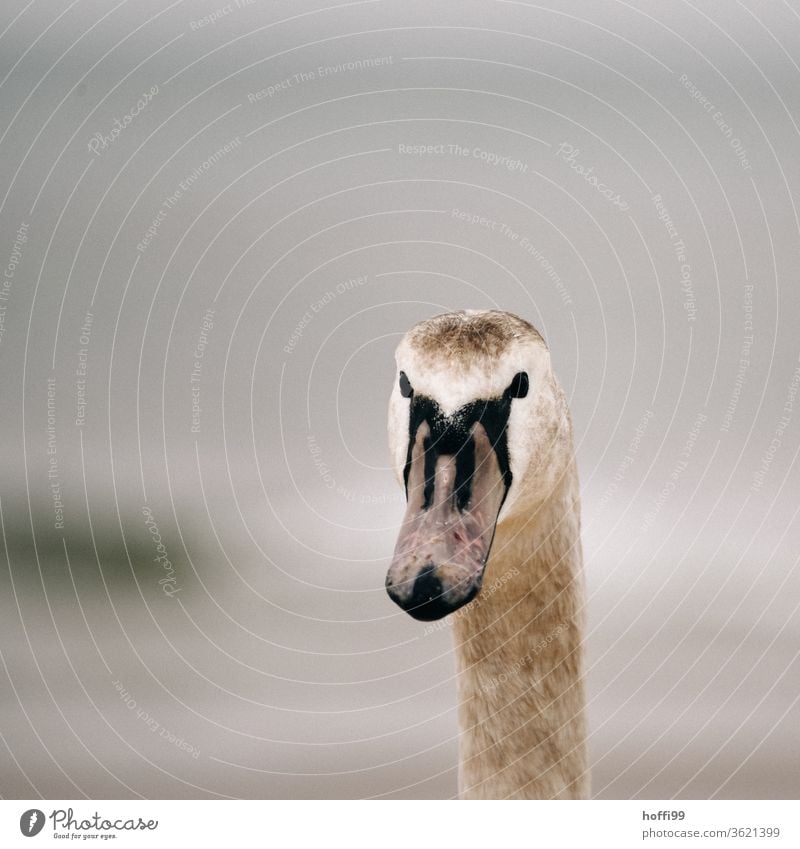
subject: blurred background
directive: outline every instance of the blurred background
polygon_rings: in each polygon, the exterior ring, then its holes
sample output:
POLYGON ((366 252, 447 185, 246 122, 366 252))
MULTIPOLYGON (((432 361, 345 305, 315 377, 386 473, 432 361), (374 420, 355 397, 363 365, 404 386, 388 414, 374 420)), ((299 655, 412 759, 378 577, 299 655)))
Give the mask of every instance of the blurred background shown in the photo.
POLYGON ((351 2, 13 0, 0 13, 0 796, 33 798, 316 797, 448 798, 456 795, 456 699, 450 625, 417 623, 391 604, 382 586, 405 502, 387 462, 386 411, 398 338, 419 319, 452 309, 497 307, 525 316, 544 334, 573 411, 582 488, 588 611, 586 639, 593 792, 598 798, 795 798, 800 793, 798 551, 799 354, 800 16, 791 2, 577 2, 362 0, 351 2))

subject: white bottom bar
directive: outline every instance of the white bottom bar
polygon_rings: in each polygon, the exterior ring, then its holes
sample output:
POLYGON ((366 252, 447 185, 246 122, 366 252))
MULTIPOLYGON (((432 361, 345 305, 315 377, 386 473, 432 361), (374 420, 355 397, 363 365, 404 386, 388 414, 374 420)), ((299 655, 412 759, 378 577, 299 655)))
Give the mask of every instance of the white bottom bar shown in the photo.
POLYGON ((35 846, 35 841, 70 843, 163 847, 206 845, 282 847, 312 847, 345 846, 349 849, 418 849, 438 845, 466 849, 496 849, 500 847, 573 847, 688 846, 800 847, 800 805, 793 801, 599 801, 575 802, 335 801, 6 801, 0 801, 0 846, 35 846))

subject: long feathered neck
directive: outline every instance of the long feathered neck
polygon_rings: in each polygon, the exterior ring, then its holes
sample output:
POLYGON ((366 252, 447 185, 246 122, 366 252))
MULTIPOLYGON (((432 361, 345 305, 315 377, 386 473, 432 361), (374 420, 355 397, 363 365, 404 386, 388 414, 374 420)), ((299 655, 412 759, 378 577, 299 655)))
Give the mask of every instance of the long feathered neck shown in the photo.
POLYGON ((586 764, 582 664, 583 585, 578 481, 574 461, 551 496, 530 515, 498 525, 480 596, 454 617, 454 636, 459 669, 459 721, 461 726, 459 784, 461 798, 586 798, 589 793, 589 778, 586 764))

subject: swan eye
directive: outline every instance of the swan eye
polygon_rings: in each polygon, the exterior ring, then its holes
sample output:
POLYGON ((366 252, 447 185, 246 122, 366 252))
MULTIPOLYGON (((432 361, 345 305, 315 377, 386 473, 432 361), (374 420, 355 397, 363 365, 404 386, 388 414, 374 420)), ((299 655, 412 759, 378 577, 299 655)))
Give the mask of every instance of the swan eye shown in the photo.
POLYGON ((413 395, 413 389, 405 373, 406 372, 401 371, 399 377, 399 386, 402 397, 409 398, 413 395))
POLYGON ((523 398, 527 396, 529 388, 529 380, 527 372, 519 372, 514 377, 505 392, 505 396, 512 398, 523 398))

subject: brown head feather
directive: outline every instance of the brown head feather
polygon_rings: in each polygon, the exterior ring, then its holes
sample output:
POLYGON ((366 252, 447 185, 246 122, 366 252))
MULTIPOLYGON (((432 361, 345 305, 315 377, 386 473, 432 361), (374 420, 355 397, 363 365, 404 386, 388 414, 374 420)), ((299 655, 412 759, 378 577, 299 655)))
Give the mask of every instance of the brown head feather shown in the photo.
POLYGON ((500 357, 512 342, 522 337, 533 337, 546 347, 544 340, 537 330, 526 321, 510 313, 498 311, 490 311, 471 313, 463 310, 444 314, 425 320, 414 326, 408 335, 409 341, 418 352, 432 358, 439 356, 456 359, 466 366, 476 359, 494 359, 500 357))

